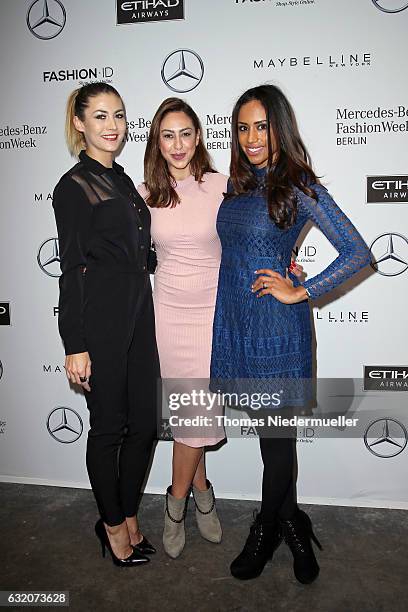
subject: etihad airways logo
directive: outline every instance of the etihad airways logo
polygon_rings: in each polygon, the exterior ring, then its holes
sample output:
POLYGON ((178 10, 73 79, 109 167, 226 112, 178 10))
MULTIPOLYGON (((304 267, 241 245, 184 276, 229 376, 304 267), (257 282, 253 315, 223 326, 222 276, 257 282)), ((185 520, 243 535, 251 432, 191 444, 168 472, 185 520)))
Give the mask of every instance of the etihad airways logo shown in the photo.
POLYGON ((385 203, 389 202, 400 203, 408 203, 408 175, 395 175, 391 176, 367 176, 367 203, 385 203))
POLYGON ((364 390, 367 391, 375 390, 386 391, 408 391, 408 366, 377 366, 364 366, 364 390))
POLYGON ((142 23, 160 21, 179 20, 184 19, 184 0, 138 0, 130 1, 116 0, 117 4, 117 24, 142 23))

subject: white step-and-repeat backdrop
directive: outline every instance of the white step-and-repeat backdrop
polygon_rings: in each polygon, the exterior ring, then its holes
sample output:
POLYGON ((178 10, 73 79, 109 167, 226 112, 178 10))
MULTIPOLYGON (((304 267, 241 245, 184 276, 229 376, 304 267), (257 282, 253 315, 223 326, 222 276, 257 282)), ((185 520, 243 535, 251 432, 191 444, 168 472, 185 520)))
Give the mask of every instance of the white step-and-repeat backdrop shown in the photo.
MULTIPOLYGON (((58 246, 51 202, 53 188, 62 173, 73 164, 66 150, 63 133, 65 104, 69 91, 84 83, 103 79, 117 87, 127 104, 129 138, 119 160, 136 183, 142 179, 143 157, 150 121, 161 100, 175 94, 189 101, 202 119, 206 142, 218 170, 228 174, 230 148, 230 113, 237 96, 249 87, 270 81, 282 87, 292 102, 318 175, 363 234, 377 264, 371 274, 315 305, 313 313, 317 342, 317 369, 319 377, 351 379, 350 405, 366 403, 375 412, 359 436, 319 437, 313 427, 299 432, 299 493, 302 502, 408 507, 407 468, 408 386, 408 360, 406 314, 408 267, 408 162, 407 155, 408 99, 406 72, 408 5, 406 0, 194 0, 2 0, 0 7, 0 44, 2 63, 2 99, 0 115, 1 204, 0 249, 0 480, 7 481, 89 487, 84 460, 88 416, 84 398, 69 387, 63 370, 64 356, 57 329, 58 246)), ((217 452, 208 453, 209 474, 219 496, 259 499, 261 471, 258 443, 249 430, 247 439, 232 439, 217 452)), ((298 258, 309 276, 319 272, 337 254, 324 237, 313 227, 299 246, 298 258)), ((171 475, 171 443, 159 442, 146 490, 163 493, 171 475)))

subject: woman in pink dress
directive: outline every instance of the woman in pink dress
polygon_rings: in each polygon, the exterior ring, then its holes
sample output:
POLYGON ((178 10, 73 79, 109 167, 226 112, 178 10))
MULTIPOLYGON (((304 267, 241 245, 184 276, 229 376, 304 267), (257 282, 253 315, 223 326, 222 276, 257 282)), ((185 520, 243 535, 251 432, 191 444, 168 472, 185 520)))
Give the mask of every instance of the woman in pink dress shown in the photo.
MULTIPOLYGON (((191 379, 209 379, 213 323, 221 250, 216 228, 217 213, 226 188, 227 177, 214 171, 203 141, 200 122, 192 108, 180 98, 168 98, 160 105, 152 122, 144 160, 145 182, 137 188, 151 210, 151 233, 157 255, 157 266, 154 282, 154 300, 157 340, 163 381, 167 388, 190 391, 197 387, 191 379)), ((184 518, 191 489, 193 493, 199 530, 204 539, 217 543, 221 541, 222 531, 216 511, 213 487, 206 477, 204 450, 206 446, 214 446, 226 436, 216 417, 221 414, 222 407, 216 405, 210 410, 191 406, 177 411, 177 417, 206 415, 210 418, 203 427, 174 427, 172 483, 167 489, 163 542, 166 553, 173 558, 180 556, 185 544, 184 518)))

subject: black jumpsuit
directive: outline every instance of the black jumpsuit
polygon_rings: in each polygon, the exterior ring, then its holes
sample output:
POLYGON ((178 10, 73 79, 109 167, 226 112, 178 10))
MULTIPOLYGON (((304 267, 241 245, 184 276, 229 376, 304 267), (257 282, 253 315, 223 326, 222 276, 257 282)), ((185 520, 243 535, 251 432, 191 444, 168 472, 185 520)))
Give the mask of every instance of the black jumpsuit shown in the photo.
POLYGON ((90 481, 102 519, 109 525, 116 525, 135 515, 140 492, 156 435, 157 382, 159 375, 159 365, 155 334, 151 287, 146 265, 150 243, 150 212, 121 166, 115 163, 112 168, 107 168, 81 151, 79 162, 61 178, 54 191, 53 204, 59 235, 61 266, 59 309, 59 328, 67 355, 88 351, 91 361, 90 393, 85 392, 90 418, 87 448, 87 467, 90 481))

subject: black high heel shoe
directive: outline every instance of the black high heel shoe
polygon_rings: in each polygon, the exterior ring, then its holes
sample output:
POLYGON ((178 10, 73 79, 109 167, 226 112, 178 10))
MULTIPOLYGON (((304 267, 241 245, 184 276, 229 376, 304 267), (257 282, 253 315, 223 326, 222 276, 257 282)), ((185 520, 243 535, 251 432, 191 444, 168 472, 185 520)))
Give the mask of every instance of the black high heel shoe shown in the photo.
POLYGON ((319 566, 315 556, 311 542, 312 540, 322 551, 322 546, 313 531, 312 524, 309 516, 303 511, 298 508, 291 520, 281 520, 281 526, 284 539, 293 554, 294 562, 294 573, 297 580, 304 584, 308 584, 314 581, 317 577, 319 573, 319 566))
POLYGON ((95 532, 101 544, 102 550, 102 556, 105 557, 107 547, 111 555, 114 565, 122 567, 131 567, 143 564, 149 562, 149 558, 143 555, 140 551, 133 548, 132 554, 128 557, 124 559, 120 559, 114 554, 102 519, 99 519, 95 525, 95 532))
POLYGON ((143 536, 142 540, 137 544, 136 545, 132 545, 133 549, 137 550, 144 555, 149 554, 153 554, 157 552, 155 547, 149 542, 145 536, 143 536))
POLYGON ((250 532, 243 549, 230 565, 231 574, 236 578, 243 580, 253 579, 259 576, 262 572, 267 562, 272 559, 274 552, 279 546, 282 540, 282 536, 278 520, 274 517, 270 517, 269 521, 265 522, 264 518, 255 509, 254 514, 254 521, 250 528, 250 532))

